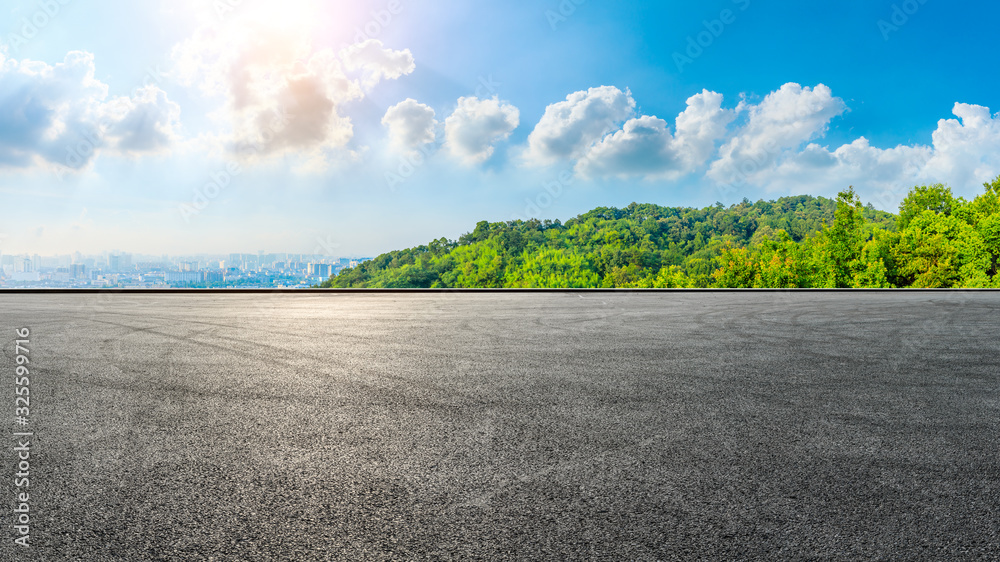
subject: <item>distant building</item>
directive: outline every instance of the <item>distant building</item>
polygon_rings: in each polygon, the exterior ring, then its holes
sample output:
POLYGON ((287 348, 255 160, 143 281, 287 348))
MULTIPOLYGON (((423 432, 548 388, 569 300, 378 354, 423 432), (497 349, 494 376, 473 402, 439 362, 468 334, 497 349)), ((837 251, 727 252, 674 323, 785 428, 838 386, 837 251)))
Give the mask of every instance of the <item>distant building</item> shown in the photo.
POLYGON ((18 272, 14 273, 10 276, 11 281, 18 282, 37 282, 41 280, 40 272, 34 271, 36 272, 18 272))
POLYGON ((165 279, 167 283, 203 283, 205 280, 205 276, 204 272, 192 272, 167 272, 165 275, 165 279))
POLYGON ((86 266, 83 264, 75 263, 70 266, 70 274, 72 278, 77 279, 86 279, 87 275, 86 266))
POLYGON ((331 276, 333 272, 333 266, 329 264, 322 264, 310 263, 307 267, 307 274, 310 276, 327 278, 331 276))
POLYGON ((108 256, 108 270, 115 273, 122 272, 126 272, 132 270, 132 256, 129 254, 120 253, 115 253, 108 256))

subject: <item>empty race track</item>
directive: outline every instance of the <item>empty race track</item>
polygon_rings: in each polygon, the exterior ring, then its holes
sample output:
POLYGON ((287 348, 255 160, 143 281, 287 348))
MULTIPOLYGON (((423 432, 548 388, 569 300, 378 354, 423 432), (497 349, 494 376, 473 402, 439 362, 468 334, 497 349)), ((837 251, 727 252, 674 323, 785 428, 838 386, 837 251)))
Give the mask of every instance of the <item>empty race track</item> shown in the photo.
POLYGON ((221 295, 0 295, 4 417, 1 560, 386 560, 986 559, 1000 556, 1000 293, 656 293, 221 295), (29 429, 30 437, 30 549, 14 545, 15 474, 18 470, 14 432, 29 429), (29 426, 14 426, 16 328, 30 328, 31 406, 29 426))

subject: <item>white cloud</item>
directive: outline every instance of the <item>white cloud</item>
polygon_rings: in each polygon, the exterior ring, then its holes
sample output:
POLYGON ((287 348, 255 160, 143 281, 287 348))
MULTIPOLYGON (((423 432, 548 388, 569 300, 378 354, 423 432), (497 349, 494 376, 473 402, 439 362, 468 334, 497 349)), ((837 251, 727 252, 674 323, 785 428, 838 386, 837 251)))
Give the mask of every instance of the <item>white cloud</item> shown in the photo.
POLYGON ((526 161, 535 165, 549 165, 564 161, 578 159, 595 143, 608 133, 614 130, 623 122, 633 116, 636 104, 629 91, 623 91, 611 86, 602 86, 570 94, 565 100, 548 106, 543 116, 528 138, 528 147, 524 155, 526 161))
MULTIPOLYGON (((851 185, 855 186, 863 199, 870 200, 875 188, 900 190, 904 192, 914 185, 922 181, 923 171, 933 152, 929 146, 903 146, 887 149, 872 147, 867 139, 862 137, 833 151, 819 145, 811 143, 800 152, 786 155, 780 163, 757 172, 751 184, 760 186, 772 192, 805 193, 831 196, 851 185)), ((895 203, 889 200, 886 205, 890 207, 895 203)))
POLYGON ((863 197, 885 208, 894 208, 914 185, 944 183, 964 191, 977 192, 981 184, 994 178, 1000 171, 1000 115, 992 116, 988 107, 956 103, 952 111, 958 119, 941 119, 932 137, 932 145, 899 146, 887 149, 874 148, 864 136, 833 151, 812 143, 801 152, 791 155, 772 169, 763 170, 753 182, 774 191, 834 194, 852 184, 863 197))
POLYGON ((769 94, 757 105, 741 102, 736 111, 747 111, 749 115, 747 124, 735 133, 733 137, 720 148, 718 159, 711 166, 708 175, 719 182, 753 181, 754 176, 772 167, 785 151, 797 149, 805 143, 824 134, 831 120, 846 111, 846 104, 839 98, 833 97, 830 88, 822 84, 811 88, 788 82, 778 90, 769 94))
POLYGON ((179 105, 169 100, 166 93, 153 85, 138 89, 135 99, 119 98, 109 105, 114 114, 107 132, 107 138, 112 139, 116 148, 123 153, 157 152, 170 146, 179 138, 178 125, 181 111, 179 105))
POLYGON ((174 49, 177 76, 186 84, 198 86, 207 93, 223 97, 223 109, 215 116, 231 124, 231 131, 223 134, 220 141, 229 151, 254 159, 289 156, 298 160, 300 168, 321 172, 330 160, 345 160, 343 153, 354 153, 346 147, 354 136, 353 123, 341 113, 343 104, 363 99, 368 91, 384 79, 393 79, 412 72, 415 67, 411 51, 386 49, 379 40, 371 40, 335 52, 329 49, 314 50, 307 37, 295 35, 294 30, 232 26, 204 29, 174 49))
POLYGON ((467 165, 482 163, 492 156, 495 144, 508 138, 519 125, 520 112, 517 108, 496 98, 481 100, 476 97, 463 97, 458 100, 458 106, 452 115, 445 120, 445 147, 454 156, 467 165))
POLYGON ((991 115, 989 107, 960 103, 956 103, 953 108, 953 114, 960 119, 941 119, 933 135, 934 155, 928 164, 927 177, 947 177, 953 184, 965 186, 977 185, 992 179, 1000 172, 1000 114, 991 115))
POLYGON ((95 79, 94 57, 90 53, 75 51, 67 54, 63 61, 54 65, 32 60, 15 61, 0 55, 0 97, 3 101, 3 109, 0 113, 0 166, 22 168, 46 165, 58 170, 66 168, 79 169, 86 167, 101 151, 121 155, 130 155, 154 152, 167 148, 176 140, 180 108, 168 99, 163 91, 153 85, 137 90, 135 97, 118 97, 108 100, 108 86, 95 79))
POLYGON ((394 147, 409 150, 415 149, 425 144, 433 142, 436 136, 436 130, 438 123, 435 118, 436 114, 432 108, 413 99, 409 98, 389 108, 382 120, 382 124, 388 128, 390 142, 394 147))
POLYGON ((384 79, 395 79, 411 73, 415 70, 415 61, 409 49, 398 51, 383 48, 382 43, 377 40, 371 39, 362 43, 356 44, 344 49, 341 55, 347 70, 359 70, 363 72, 362 83, 367 91, 384 79))
POLYGON ((648 177, 661 176, 670 172, 679 172, 682 163, 676 151, 675 140, 670 131, 667 122, 654 116, 643 116, 626 122, 622 129, 606 137, 588 151, 587 155, 576 164, 576 172, 584 177, 642 175, 648 177))
POLYGON ((931 145, 904 145, 886 149, 875 147, 863 137, 833 150, 814 142, 825 134, 832 120, 846 111, 848 106, 822 83, 812 88, 789 82, 756 104, 741 101, 735 109, 724 109, 723 95, 705 90, 687 99, 687 107, 676 119, 673 134, 667 121, 651 115, 631 118, 616 132, 604 131, 609 121, 586 116, 616 116, 633 110, 635 103, 627 93, 606 87, 571 94, 566 101, 551 105, 529 138, 524 157, 530 163, 543 164, 575 160, 575 170, 581 177, 638 177, 651 180, 675 179, 696 173, 707 165, 704 177, 730 189, 761 188, 773 192, 833 195, 853 184, 862 196, 885 208, 893 208, 914 184, 947 183, 962 191, 973 192, 1000 173, 1000 117, 984 106, 956 103, 952 111, 957 119, 940 120, 931 145), (745 118, 733 125, 739 114, 745 118))
POLYGON ((692 171, 702 166, 715 152, 716 142, 727 135, 727 127, 736 117, 735 111, 722 109, 723 95, 703 89, 702 92, 691 97, 686 101, 687 107, 676 119, 678 152, 685 157, 688 171, 692 171))
POLYGON ((719 94, 705 90, 687 100, 687 107, 676 119, 677 134, 672 136, 667 122, 654 116, 645 116, 627 121, 622 129, 608 136, 592 147, 576 166, 576 172, 585 177, 616 176, 642 176, 647 179, 676 178, 694 171, 705 164, 715 151, 715 142, 726 134, 727 126, 735 117, 733 111, 721 109, 723 97, 719 94))

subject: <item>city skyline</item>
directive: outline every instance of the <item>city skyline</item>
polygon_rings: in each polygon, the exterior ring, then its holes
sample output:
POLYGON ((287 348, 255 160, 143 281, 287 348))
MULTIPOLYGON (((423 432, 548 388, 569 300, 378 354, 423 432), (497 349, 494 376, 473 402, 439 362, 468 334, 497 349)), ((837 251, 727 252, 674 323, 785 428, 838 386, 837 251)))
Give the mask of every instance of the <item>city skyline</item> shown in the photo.
POLYGON ((910 187, 941 182, 968 199, 1000 171, 1000 96, 989 23, 1000 15, 1000 6, 979 1, 954 5, 916 0, 809 5, 742 0, 606 4, 585 0, 450 2, 395 0, 269 2, 265 0, 94 2, 16 0, 0 13, 0 203, 0 248, 6 252, 61 254, 117 248, 134 253, 163 254, 279 248, 308 253, 321 246, 360 256, 416 246, 440 238, 456 239, 482 220, 567 219, 597 207, 645 203, 694 207, 803 194, 830 197, 852 184, 863 201, 892 212, 910 187))
POLYGON ((345 268, 353 267, 370 258, 286 253, 246 253, 155 256, 112 251, 93 255, 75 254, 56 256, 44 256, 37 254, 0 254, 0 288, 143 288, 199 286, 218 287, 267 287, 308 286, 325 280, 345 268))

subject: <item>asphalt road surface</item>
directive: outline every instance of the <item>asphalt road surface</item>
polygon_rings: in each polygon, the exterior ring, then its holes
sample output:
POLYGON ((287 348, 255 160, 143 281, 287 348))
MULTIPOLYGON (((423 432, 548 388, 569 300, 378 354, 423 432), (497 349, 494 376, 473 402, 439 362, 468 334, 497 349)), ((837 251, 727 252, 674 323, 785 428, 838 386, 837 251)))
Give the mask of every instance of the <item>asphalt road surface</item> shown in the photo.
POLYGON ((781 293, 612 294, 146 295, 0 295, 3 433, 0 560, 579 560, 814 559, 951 560, 1000 559, 1000 293, 781 293), (27 425, 15 425, 15 329, 29 327, 30 413, 27 425), (30 549, 15 545, 16 492, 30 491, 30 549), (17 432, 30 431, 30 485, 16 489, 17 432))

